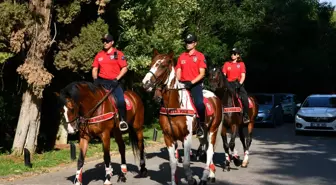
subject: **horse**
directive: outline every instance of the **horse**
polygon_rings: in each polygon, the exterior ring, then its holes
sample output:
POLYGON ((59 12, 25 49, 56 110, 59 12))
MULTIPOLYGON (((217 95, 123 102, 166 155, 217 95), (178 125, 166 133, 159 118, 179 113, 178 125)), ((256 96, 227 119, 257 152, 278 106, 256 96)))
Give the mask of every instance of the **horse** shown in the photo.
MULTIPOLYGON (((177 142, 179 141, 183 142, 184 148, 184 156, 183 165, 187 181, 189 185, 196 185, 197 181, 193 178, 191 169, 190 168, 190 154, 192 142, 192 136, 194 135, 198 125, 196 121, 197 113, 192 101, 190 93, 185 89, 184 85, 177 80, 175 71, 173 58, 174 54, 172 51, 167 54, 160 54, 155 48, 153 51, 153 56, 149 71, 145 76, 142 81, 144 89, 148 92, 150 92, 154 89, 161 89, 162 102, 162 106, 160 110, 159 121, 163 134, 165 143, 168 150, 171 170, 171 184, 174 185, 178 184, 176 175, 177 159, 175 155, 177 142)), ((215 166, 212 160, 216 143, 217 134, 222 118, 222 112, 220 99, 213 93, 207 90, 203 90, 204 100, 206 107, 206 126, 205 133, 206 137, 199 139, 201 143, 205 143, 208 145, 207 150, 207 158, 206 163, 201 180, 199 184, 207 184, 208 179, 213 183, 215 180, 215 166)))
POLYGON ((119 118, 116 106, 116 99, 110 95, 114 89, 108 90, 104 89, 101 85, 97 86, 90 82, 84 81, 80 82, 73 82, 69 84, 58 93, 56 93, 60 101, 60 108, 66 121, 68 134, 74 134, 79 131, 79 143, 80 151, 77 163, 77 169, 74 184, 78 185, 82 185, 82 173, 84 162, 90 139, 97 137, 101 139, 103 146, 104 159, 106 175, 104 184, 112 184, 111 181, 113 171, 110 159, 110 136, 113 136, 118 145, 119 151, 121 155, 121 174, 119 175, 118 182, 126 182, 126 178, 127 168, 125 156, 125 144, 123 140, 122 135, 128 132, 130 143, 132 147, 134 156, 138 158, 140 157, 140 168, 139 177, 147 177, 147 172, 144 155, 144 140, 143 135, 144 113, 144 106, 139 96, 134 91, 125 91, 124 95, 126 103, 127 115, 127 121, 129 124, 129 129, 123 132, 119 130, 119 118))
POLYGON ((215 93, 221 100, 223 107, 223 114, 224 114, 222 130, 221 134, 226 157, 223 171, 225 168, 230 172, 230 163, 233 158, 235 166, 240 166, 246 168, 249 162, 249 149, 251 145, 252 139, 252 134, 254 126, 255 118, 258 112, 258 105, 255 98, 251 96, 248 96, 249 104, 249 109, 248 114, 250 118, 250 122, 245 124, 243 123, 242 110, 242 104, 237 92, 230 85, 225 75, 221 72, 220 68, 213 68, 209 69, 209 84, 211 88, 215 93), (243 162, 239 158, 238 153, 235 149, 235 139, 237 135, 237 130, 244 149, 244 155, 243 162), (232 133, 230 142, 228 145, 226 132, 230 127, 232 133), (243 129, 246 125, 248 128, 248 134, 245 142, 245 137, 243 129), (229 147, 231 151, 231 154, 229 154, 229 147))

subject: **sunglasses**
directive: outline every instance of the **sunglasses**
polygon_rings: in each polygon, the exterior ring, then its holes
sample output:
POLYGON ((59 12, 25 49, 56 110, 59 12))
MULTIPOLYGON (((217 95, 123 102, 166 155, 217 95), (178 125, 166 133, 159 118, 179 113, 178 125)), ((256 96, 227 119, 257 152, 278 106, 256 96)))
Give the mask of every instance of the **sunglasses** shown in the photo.
POLYGON ((102 39, 103 44, 104 43, 107 43, 112 42, 110 40, 102 39))
POLYGON ((184 42, 187 44, 192 44, 196 42, 192 41, 190 42, 184 42))

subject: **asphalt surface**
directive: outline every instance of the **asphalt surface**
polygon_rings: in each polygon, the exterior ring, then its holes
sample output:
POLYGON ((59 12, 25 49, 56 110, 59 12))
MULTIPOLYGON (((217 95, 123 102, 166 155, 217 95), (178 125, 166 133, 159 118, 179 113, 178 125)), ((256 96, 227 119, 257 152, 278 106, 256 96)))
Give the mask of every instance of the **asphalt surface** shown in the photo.
MULTIPOLYGON (((233 163, 231 163, 232 170, 223 172, 221 165, 224 159, 223 149, 221 139, 217 140, 220 142, 217 146, 214 161, 216 165, 216 183, 211 184, 244 185, 274 185, 278 184, 289 185, 300 184, 315 185, 329 185, 336 184, 336 137, 332 135, 319 134, 299 136, 295 136, 292 124, 287 123, 277 128, 255 128, 254 135, 250 152, 250 162, 248 168, 235 167, 233 163)), ((170 170, 167 150, 162 147, 150 149, 147 153, 147 166, 149 174, 148 178, 136 178, 138 170, 138 160, 136 163, 132 154, 127 154, 128 170, 126 183, 117 183, 118 177, 116 173, 113 177, 112 183, 128 185, 141 184, 148 185, 169 184, 170 176, 170 170)), ((0 184, 35 185, 61 185, 72 184, 76 170, 75 165, 55 172, 4 183, 0 181, 0 184)), ((83 185, 103 185, 105 172, 104 170, 103 159, 98 160, 86 163, 84 167, 83 180, 83 185)), ((192 161, 191 167, 198 181, 202 174, 204 163, 192 161)), ((120 170, 120 157, 112 157, 114 172, 119 174, 120 170)), ((179 162, 177 173, 179 177, 181 184, 185 184, 183 167, 179 162)), ((243 153, 242 146, 238 137, 235 144, 241 157, 243 153)), ((193 149, 197 149, 198 141, 194 139, 193 149)))

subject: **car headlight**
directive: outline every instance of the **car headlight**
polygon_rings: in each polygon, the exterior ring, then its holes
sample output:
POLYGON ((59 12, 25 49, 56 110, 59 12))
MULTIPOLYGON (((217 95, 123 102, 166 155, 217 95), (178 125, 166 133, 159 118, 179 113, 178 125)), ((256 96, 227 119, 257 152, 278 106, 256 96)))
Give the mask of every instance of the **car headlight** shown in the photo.
POLYGON ((302 119, 302 117, 300 115, 296 114, 296 118, 298 119, 302 119))

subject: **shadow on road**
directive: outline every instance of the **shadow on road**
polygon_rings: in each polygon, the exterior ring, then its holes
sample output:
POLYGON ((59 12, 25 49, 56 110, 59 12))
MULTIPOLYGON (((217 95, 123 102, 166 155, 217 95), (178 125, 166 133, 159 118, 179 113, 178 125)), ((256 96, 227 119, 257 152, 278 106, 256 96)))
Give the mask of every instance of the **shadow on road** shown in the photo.
MULTIPOLYGON (((255 171, 261 175, 266 174, 272 176, 279 181, 285 182, 290 179, 295 179, 296 182, 307 181, 326 184, 334 184, 336 180, 335 170, 336 162, 336 145, 335 134, 325 133, 309 133, 302 136, 296 136, 293 127, 286 124, 274 129, 255 129, 254 135, 253 139, 261 141, 259 145, 259 151, 253 150, 253 142, 252 145, 252 151, 251 156, 258 155, 263 159, 272 161, 273 165, 268 167, 266 171, 265 168, 255 171)), ((269 185, 275 185, 273 179, 272 182, 268 181, 260 181, 260 184, 269 185)))

